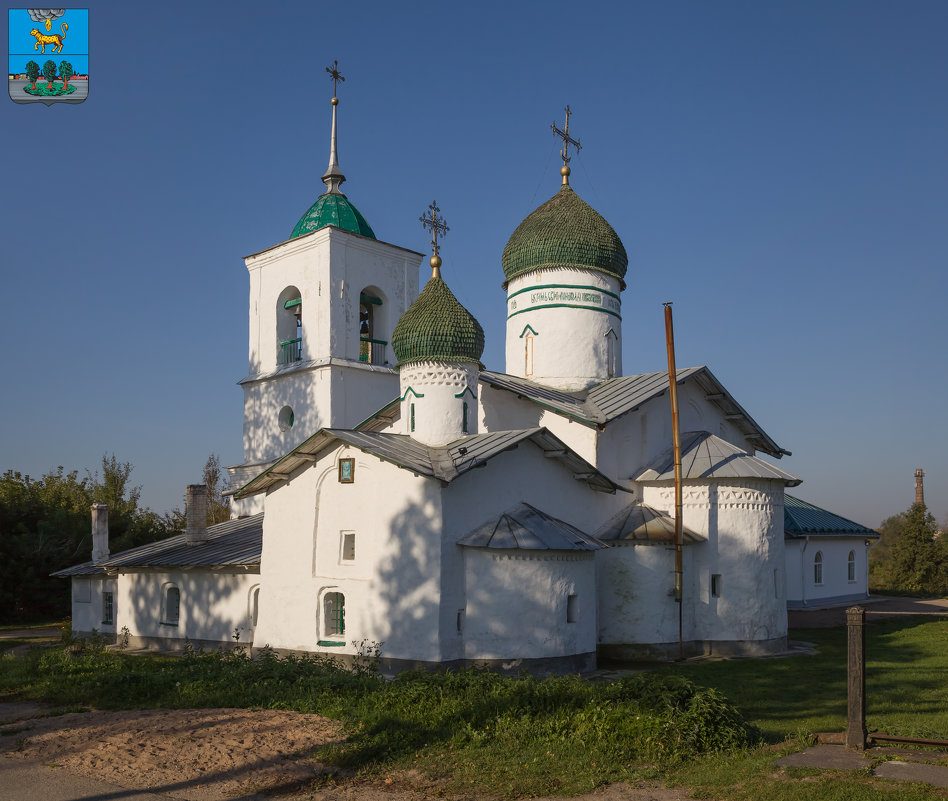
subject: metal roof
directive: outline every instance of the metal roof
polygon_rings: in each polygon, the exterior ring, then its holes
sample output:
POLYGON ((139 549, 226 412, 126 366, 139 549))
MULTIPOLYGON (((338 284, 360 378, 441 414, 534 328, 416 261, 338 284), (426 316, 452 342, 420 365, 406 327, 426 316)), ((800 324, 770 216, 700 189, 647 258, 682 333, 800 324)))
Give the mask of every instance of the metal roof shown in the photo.
MULTIPOLYGON (((665 544, 675 543, 675 521, 669 514, 637 501, 621 510, 595 532, 594 536, 601 540, 615 540, 643 544, 660 543, 665 544)), ((694 543, 706 541, 707 538, 682 526, 682 543, 694 543)))
POLYGON ((102 567, 90 561, 84 563, 66 568, 62 570, 51 573, 50 577, 72 577, 96 575, 105 575, 107 571, 102 567))
POLYGON ((526 503, 520 503, 497 518, 481 525, 458 541, 459 545, 478 548, 502 549, 591 551, 609 547, 571 525, 547 514, 526 503))
POLYGON ((263 512, 249 517, 231 520, 207 528, 207 541, 199 544, 188 545, 184 534, 136 547, 113 555, 96 566, 89 562, 52 574, 56 576, 91 575, 86 566, 96 567, 96 572, 112 572, 118 569, 133 567, 259 567, 261 559, 263 530, 263 512))
MULTIPOLYGON (((480 380, 497 389, 505 390, 586 425, 601 428, 616 419, 639 408, 643 404, 666 393, 669 385, 667 371, 642 374, 610 379, 584 391, 566 392, 543 386, 527 379, 490 371, 481 371, 480 380)), ((755 449, 777 458, 790 453, 778 445, 736 401, 706 366, 679 369, 676 373, 678 385, 692 381, 705 392, 707 399, 720 408, 722 412, 744 435, 755 449)))
MULTIPOLYGON (((795 486, 801 483, 800 479, 740 449, 728 442, 706 431, 682 433, 681 438, 682 479, 735 478, 754 478, 783 480, 787 486, 795 486)), ((635 479, 639 481, 657 481, 674 479, 674 450, 670 448, 646 467, 635 479)))
POLYGON ((344 442, 412 472, 448 483, 470 470, 483 464, 503 451, 516 448, 521 442, 528 440, 573 472, 574 478, 585 481, 592 489, 612 493, 619 487, 543 427, 523 430, 495 432, 465 436, 445 446, 430 448, 407 435, 342 429, 322 429, 236 492, 234 497, 239 499, 265 491, 289 478, 292 474, 315 461, 323 452, 344 442))
POLYGON ((784 535, 792 538, 813 535, 858 536, 876 538, 881 536, 878 532, 785 493, 784 500, 784 535))

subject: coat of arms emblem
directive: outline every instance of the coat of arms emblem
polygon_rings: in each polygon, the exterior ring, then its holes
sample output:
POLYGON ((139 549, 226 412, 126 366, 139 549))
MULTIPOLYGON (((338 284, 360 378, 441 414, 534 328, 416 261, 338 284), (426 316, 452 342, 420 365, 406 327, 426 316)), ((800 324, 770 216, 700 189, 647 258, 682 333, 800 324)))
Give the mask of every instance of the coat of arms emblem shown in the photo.
POLYGON ((48 106, 54 103, 82 103, 88 96, 89 89, 88 42, 88 9, 10 9, 8 20, 8 82, 10 98, 17 103, 43 103, 48 106))

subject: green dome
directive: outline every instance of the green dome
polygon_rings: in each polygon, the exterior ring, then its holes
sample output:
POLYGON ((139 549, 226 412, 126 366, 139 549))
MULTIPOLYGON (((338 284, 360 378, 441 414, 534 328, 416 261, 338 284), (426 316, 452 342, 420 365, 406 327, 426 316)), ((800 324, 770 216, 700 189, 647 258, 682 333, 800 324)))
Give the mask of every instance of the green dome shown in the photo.
POLYGON ((502 255, 502 266, 507 280, 541 268, 564 267, 595 270, 624 280, 629 261, 624 246, 615 231, 603 217, 577 195, 568 185, 563 185, 559 192, 524 219, 507 242, 502 255))
POLYGON ((432 276, 414 302, 398 321, 392 336, 392 346, 399 365, 417 361, 472 362, 482 366, 480 360, 485 344, 483 329, 476 319, 462 306, 441 278, 432 276))
POLYGON ((304 235, 331 225, 343 230, 370 238, 376 239, 373 231, 363 216, 347 198, 344 194, 337 192, 327 192, 322 194, 297 223, 291 235, 291 239, 304 235))

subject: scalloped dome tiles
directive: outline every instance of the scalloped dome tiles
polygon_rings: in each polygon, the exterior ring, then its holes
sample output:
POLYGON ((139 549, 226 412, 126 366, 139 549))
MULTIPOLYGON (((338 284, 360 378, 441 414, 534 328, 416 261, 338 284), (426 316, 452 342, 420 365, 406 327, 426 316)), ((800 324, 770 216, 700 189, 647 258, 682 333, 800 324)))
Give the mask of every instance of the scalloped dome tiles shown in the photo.
POLYGON ((576 194, 569 185, 564 185, 557 193, 523 220, 508 240, 502 255, 502 264, 506 280, 543 268, 563 267, 595 270, 624 280, 629 261, 624 246, 615 231, 603 217, 576 194))

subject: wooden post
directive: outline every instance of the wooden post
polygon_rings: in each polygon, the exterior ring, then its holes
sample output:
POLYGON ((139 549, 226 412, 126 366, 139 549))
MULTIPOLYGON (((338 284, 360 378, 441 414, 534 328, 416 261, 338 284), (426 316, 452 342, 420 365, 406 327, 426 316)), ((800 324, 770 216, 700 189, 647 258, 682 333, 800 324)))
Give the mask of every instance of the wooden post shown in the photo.
POLYGON ((847 727, 845 737, 846 748, 859 751, 865 750, 867 736, 865 703, 866 691, 865 668, 865 610, 861 607, 856 606, 847 609, 848 653, 848 704, 847 727))

